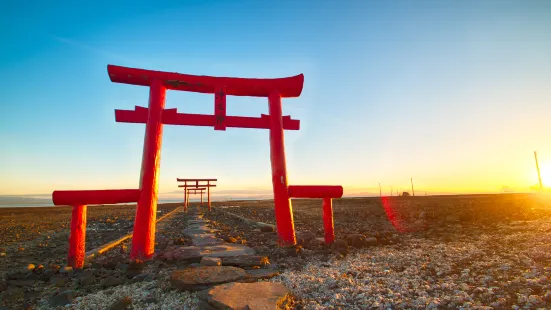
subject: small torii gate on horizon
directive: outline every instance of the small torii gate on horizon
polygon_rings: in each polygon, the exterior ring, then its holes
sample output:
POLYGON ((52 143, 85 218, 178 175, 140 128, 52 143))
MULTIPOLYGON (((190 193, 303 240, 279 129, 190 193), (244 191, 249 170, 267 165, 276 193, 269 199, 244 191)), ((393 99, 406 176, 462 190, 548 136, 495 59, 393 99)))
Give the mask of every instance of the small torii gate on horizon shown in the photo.
MULTIPOLYGON (((187 197, 186 204, 188 204, 189 200, 189 194, 193 194, 196 195, 198 190, 201 196, 200 205, 202 208, 203 204, 203 196, 204 190, 207 188, 186 188, 186 195, 187 197), (193 193, 190 192, 194 191, 193 192, 193 193)), ((186 211, 187 209, 187 205, 185 207, 186 211)))
MULTIPOLYGON (((208 204, 208 208, 210 212, 211 210, 210 188, 211 187, 216 187, 216 184, 210 184, 210 182, 215 182, 218 180, 216 179, 183 179, 177 178, 177 182, 184 182, 184 185, 178 185, 178 187, 182 187, 185 189, 190 188, 205 187, 207 188, 208 204), (194 182, 195 184, 188 185, 187 182, 194 182), (207 184, 199 184, 199 182, 207 182, 207 184)), ((188 198, 187 192, 187 190, 184 196, 184 209, 187 210, 188 203, 187 205, 188 198)), ((202 205, 202 193, 201 195, 201 207, 202 205)))
POLYGON ((136 106, 134 110, 115 110, 116 122, 145 123, 145 130, 139 189, 54 191, 51 196, 55 205, 69 205, 73 207, 68 260, 69 265, 78 268, 83 266, 85 251, 86 209, 88 204, 109 204, 137 202, 137 206, 132 238, 131 259, 149 260, 154 253, 158 190, 163 124, 174 125, 207 126, 224 132, 227 127, 269 129, 270 156, 277 232, 280 245, 296 244, 291 198, 323 198, 322 203, 326 244, 334 241, 334 233, 332 211, 332 199, 343 197, 343 186, 311 185, 288 185, 284 141, 284 130, 299 130, 300 122, 282 114, 282 98, 300 97, 305 79, 302 74, 291 77, 267 79, 201 76, 107 65, 107 71, 112 82, 149 87, 149 107, 136 106), (165 109, 166 90, 186 91, 209 94, 214 94, 214 115, 179 113, 176 108, 165 109), (268 99, 268 115, 263 114, 259 117, 226 116, 226 95, 239 96, 264 97, 268 99))

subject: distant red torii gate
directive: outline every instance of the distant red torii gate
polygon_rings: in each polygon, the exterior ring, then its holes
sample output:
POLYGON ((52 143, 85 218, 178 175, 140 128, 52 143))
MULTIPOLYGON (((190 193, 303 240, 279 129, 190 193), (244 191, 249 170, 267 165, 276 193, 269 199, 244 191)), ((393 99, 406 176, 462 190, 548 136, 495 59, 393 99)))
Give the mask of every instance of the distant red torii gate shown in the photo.
POLYGON ((280 244, 296 244, 296 239, 290 198, 322 198, 323 202, 326 242, 330 243, 334 240, 331 198, 342 198, 343 190, 342 186, 288 186, 287 177, 283 130, 299 130, 300 122, 282 114, 281 98, 298 97, 302 91, 304 78, 302 74, 292 77, 273 79, 235 78, 190 75, 107 65, 107 71, 112 82, 150 87, 148 108, 136 106, 135 110, 115 110, 115 118, 117 122, 146 123, 139 190, 58 191, 54 191, 53 196, 54 205, 73 205, 73 212, 69 250, 69 262, 74 261, 76 267, 81 267, 84 257, 84 234, 77 231, 85 231, 86 223, 86 204, 96 204, 131 202, 137 202, 137 208, 132 241, 131 258, 148 259, 154 254, 156 214, 163 124, 202 126, 212 126, 216 130, 224 130, 228 127, 269 129, 270 151, 276 222, 280 244), (214 107, 214 115, 177 113, 177 109, 165 109, 166 89, 215 94, 214 107), (264 97, 268 98, 269 114, 256 117, 226 116, 226 95, 264 97), (73 251, 77 257, 71 258, 73 251))
POLYGON ((195 196, 199 190, 200 196, 201 194, 200 202, 200 206, 204 205, 203 204, 203 195, 205 189, 207 189, 203 187, 201 188, 187 188, 185 189, 186 193, 186 211, 187 209, 187 205, 189 201, 189 195, 192 191, 195 196))
MULTIPOLYGON (((185 189, 190 188, 205 187, 207 188, 208 204, 208 208, 210 212, 211 210, 210 189, 210 187, 216 187, 216 185, 214 184, 210 184, 210 182, 215 182, 218 180, 216 179, 185 179, 177 178, 177 182, 184 182, 184 185, 178 185, 178 187, 181 187, 185 189), (191 182, 196 184, 195 185, 188 185, 187 182, 191 182), (199 182, 207 182, 207 184, 199 184, 199 182)), ((187 209, 187 203, 188 201, 187 192, 186 190, 184 201, 184 207, 186 211, 187 209)), ((201 200, 201 207, 202 205, 202 198, 201 200)))

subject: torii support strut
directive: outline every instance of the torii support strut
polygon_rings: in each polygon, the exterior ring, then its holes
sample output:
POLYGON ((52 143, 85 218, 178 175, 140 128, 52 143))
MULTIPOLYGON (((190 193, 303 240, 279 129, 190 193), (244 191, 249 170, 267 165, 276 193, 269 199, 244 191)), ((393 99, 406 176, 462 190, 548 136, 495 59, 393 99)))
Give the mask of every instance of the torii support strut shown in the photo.
POLYGON ((216 179, 185 179, 177 178, 177 182, 184 182, 184 185, 178 185, 178 187, 188 188, 207 187, 208 207, 209 211, 211 211, 210 186, 211 187, 216 187, 216 185, 214 184, 210 184, 210 182, 215 182, 218 180, 216 179), (207 184, 200 184, 200 182, 207 182, 207 184), (193 184, 188 185, 187 182, 191 182, 193 184))

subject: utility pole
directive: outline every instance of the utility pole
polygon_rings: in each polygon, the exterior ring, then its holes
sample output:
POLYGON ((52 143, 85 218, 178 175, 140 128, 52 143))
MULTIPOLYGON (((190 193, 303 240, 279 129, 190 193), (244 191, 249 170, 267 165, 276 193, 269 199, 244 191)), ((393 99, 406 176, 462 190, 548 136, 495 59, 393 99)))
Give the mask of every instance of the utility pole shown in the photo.
POLYGON ((412 191, 412 195, 415 196, 414 188, 413 183, 413 181, 411 177, 410 179, 412 191))
POLYGON ((380 182, 378 182, 380 193, 380 197, 382 197, 382 191, 380 182))
POLYGON ((543 187, 541 177, 538 161, 537 153, 538 152, 534 151, 534 155, 535 159, 536 167, 538 173, 538 177, 540 189, 540 191, 543 191, 543 187))
POLYGON ((393 188, 394 187, 390 186, 390 191, 392 197, 393 195, 393 188))

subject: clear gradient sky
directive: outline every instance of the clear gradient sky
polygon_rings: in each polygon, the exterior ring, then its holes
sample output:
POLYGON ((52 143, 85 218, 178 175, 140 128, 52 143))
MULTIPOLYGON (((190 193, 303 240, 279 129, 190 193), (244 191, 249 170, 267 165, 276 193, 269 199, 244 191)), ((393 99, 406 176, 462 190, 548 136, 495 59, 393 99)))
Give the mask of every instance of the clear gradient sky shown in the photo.
MULTIPOLYGON (((132 109, 134 105, 147 105, 148 88, 111 83, 106 68, 108 64, 202 75, 249 77, 282 77, 305 73, 304 90, 300 98, 283 100, 285 114, 301 120, 301 131, 285 131, 289 184, 342 184, 346 194, 378 193, 378 181, 387 193, 390 186, 407 188, 412 176, 419 192, 475 193, 498 192, 503 185, 522 192, 538 182, 532 152, 538 149, 545 182, 551 185, 551 1, 366 1, 354 0, 332 1, 244 1, 15 1, 3 4, 0 14, 1 47, 0 52, 0 195, 48 194, 57 189, 137 188, 145 125, 114 122, 114 109, 132 109)), ((164 126, 160 191, 165 196, 177 190, 176 177, 219 177, 219 191, 262 191, 271 189, 268 135, 266 130, 232 129, 216 131, 209 127, 164 126)), ((213 113, 213 95, 168 91, 166 107, 192 113, 213 113)), ((258 116, 268 111, 266 99, 228 96, 228 115, 258 116)))

